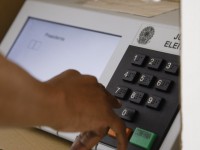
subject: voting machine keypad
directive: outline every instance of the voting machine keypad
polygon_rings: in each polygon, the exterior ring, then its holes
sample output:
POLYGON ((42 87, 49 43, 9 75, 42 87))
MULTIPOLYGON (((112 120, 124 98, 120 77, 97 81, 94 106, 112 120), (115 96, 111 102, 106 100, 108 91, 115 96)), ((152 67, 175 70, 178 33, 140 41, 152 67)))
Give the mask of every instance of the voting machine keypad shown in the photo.
MULTIPOLYGON (((128 150, 158 150, 162 143, 179 109, 179 63, 179 56, 142 48, 133 46, 129 46, 126 52, 111 79, 107 87, 107 90, 121 101, 122 105, 123 106, 119 109, 114 110, 120 118, 123 119, 127 127, 126 132, 129 142, 128 146, 128 150)), ((110 129, 107 136, 101 142, 116 148, 117 141, 115 133, 110 129)))

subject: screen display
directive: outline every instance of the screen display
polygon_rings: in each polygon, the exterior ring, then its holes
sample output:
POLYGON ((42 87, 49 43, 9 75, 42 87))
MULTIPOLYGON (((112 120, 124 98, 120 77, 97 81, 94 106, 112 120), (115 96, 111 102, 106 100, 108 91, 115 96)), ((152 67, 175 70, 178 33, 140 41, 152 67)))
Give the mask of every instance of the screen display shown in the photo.
POLYGON ((79 71, 83 74, 88 74, 96 76, 98 78, 100 77, 104 69, 110 58, 117 46, 120 40, 120 36, 95 31, 72 26, 65 25, 43 20, 33 18, 29 18, 24 26, 24 27, 13 45, 7 56, 8 59, 14 62, 19 65, 26 70, 33 76, 41 81, 45 81, 68 69, 74 69, 79 71))

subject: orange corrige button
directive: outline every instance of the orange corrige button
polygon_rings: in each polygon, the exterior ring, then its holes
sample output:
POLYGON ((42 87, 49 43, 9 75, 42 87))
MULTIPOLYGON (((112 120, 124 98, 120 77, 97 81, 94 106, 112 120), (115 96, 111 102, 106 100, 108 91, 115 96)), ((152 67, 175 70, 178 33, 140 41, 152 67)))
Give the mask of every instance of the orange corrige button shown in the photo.
MULTIPOLYGON (((131 136, 133 132, 133 130, 129 128, 126 128, 126 137, 129 139, 131 136)), ((116 138, 116 136, 115 132, 111 129, 109 129, 108 134, 110 137, 115 138, 116 138)))

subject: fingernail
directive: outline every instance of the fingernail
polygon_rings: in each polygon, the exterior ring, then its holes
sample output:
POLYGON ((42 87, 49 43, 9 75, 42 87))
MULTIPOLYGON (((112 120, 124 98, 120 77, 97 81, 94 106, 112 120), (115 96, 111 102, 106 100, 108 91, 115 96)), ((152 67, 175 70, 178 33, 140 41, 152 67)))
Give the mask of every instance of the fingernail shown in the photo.
POLYGON ((121 107, 122 105, 122 104, 121 100, 117 99, 117 100, 120 105, 121 107))

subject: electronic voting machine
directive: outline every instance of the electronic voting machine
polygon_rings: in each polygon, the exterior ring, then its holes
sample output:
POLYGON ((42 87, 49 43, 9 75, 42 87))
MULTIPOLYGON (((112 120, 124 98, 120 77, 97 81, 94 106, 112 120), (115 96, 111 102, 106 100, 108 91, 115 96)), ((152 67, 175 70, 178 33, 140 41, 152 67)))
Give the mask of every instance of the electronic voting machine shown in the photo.
MULTIPOLYGON (((10 60, 18 64, 39 80, 45 81, 51 78, 65 70, 72 68, 78 70, 84 74, 90 74, 96 76, 99 82, 103 84, 110 93, 119 99, 122 103, 122 108, 115 110, 118 115, 125 123, 127 127, 127 136, 129 140, 128 150, 171 150, 178 137, 180 131, 179 90, 179 70, 180 66, 179 57, 181 47, 180 42, 179 13, 175 11, 158 16, 148 18, 119 13, 82 8, 62 0, 27 0, 1 44, 1 53, 10 60)), ((115 137, 111 132, 93 149, 102 150, 112 150, 116 149, 116 141, 115 137)), ((48 127, 38 127, 41 129, 65 139, 74 141, 78 133, 67 133, 54 130, 48 127)))

